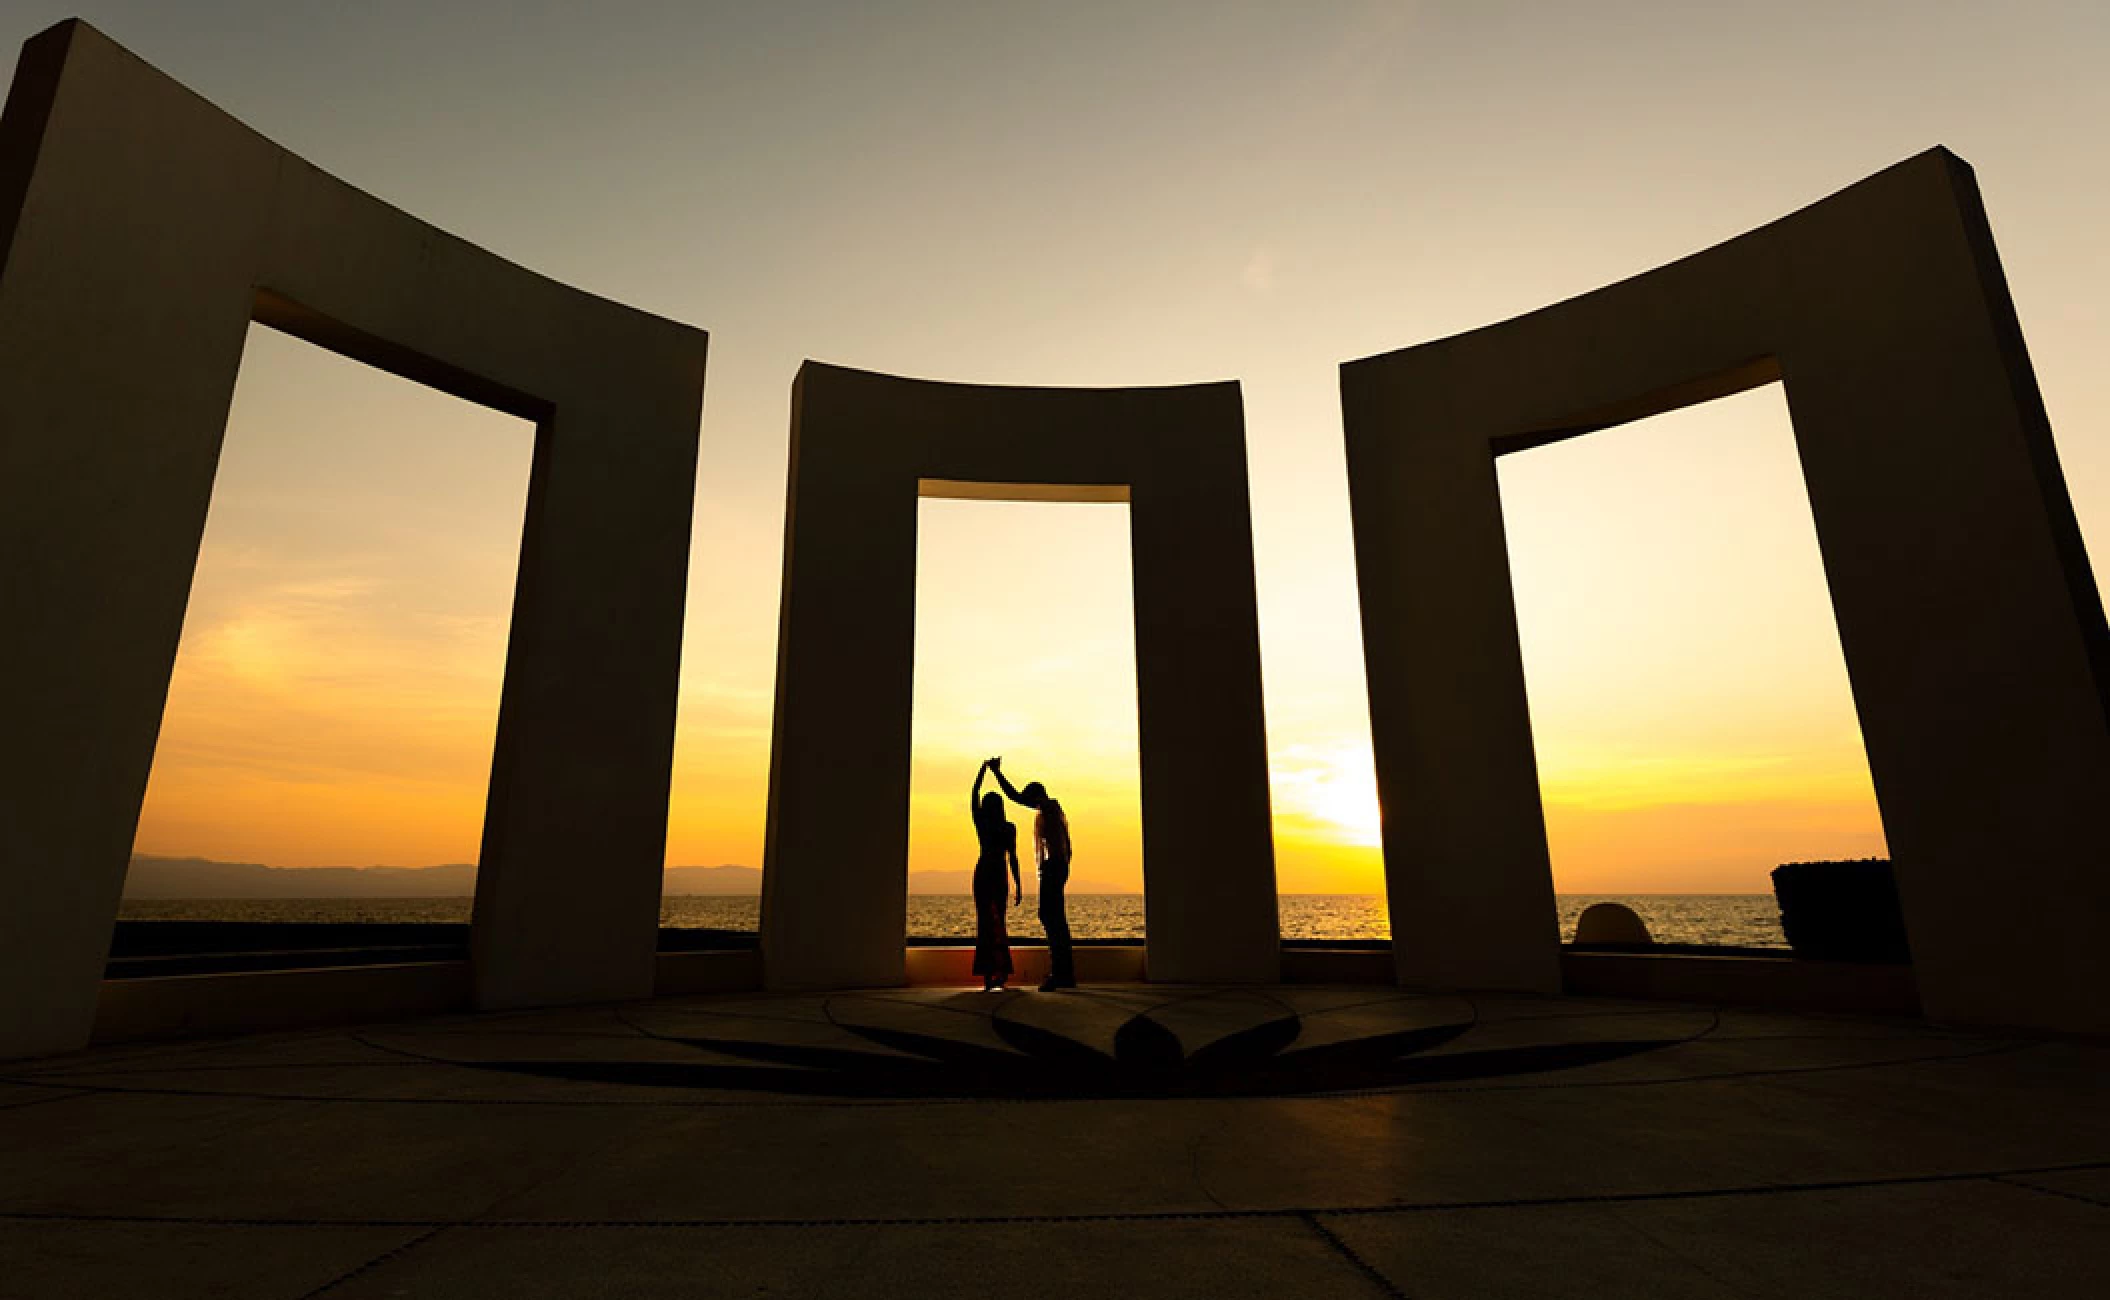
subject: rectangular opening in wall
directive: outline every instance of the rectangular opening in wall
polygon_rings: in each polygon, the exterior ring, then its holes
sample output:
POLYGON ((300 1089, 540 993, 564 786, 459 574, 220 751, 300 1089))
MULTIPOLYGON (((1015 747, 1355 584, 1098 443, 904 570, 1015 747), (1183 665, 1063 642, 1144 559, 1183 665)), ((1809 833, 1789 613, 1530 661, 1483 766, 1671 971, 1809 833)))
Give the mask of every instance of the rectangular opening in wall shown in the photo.
POLYGON ((1619 901, 1639 912, 1655 942, 1774 948, 1785 945, 1769 873, 1779 863, 1883 857, 1885 845, 1782 387, 1775 385, 1497 459, 1508 549, 1563 941, 1574 940, 1579 912, 1594 901, 1619 901))
MULTIPOLYGON (((535 435, 532 424, 409 382, 255 324, 247 340, 126 887, 112 973, 136 957, 146 963, 179 932, 144 921, 442 926, 441 930, 359 931, 377 944, 465 948, 535 435)), ((257 942, 282 950, 312 938, 318 947, 351 947, 341 931, 279 928, 257 942)), ((239 930, 216 936, 220 952, 248 943, 239 930)))
MULTIPOLYGON (((982 759, 1001 755, 1004 775, 1019 789, 1038 781, 1066 812, 1075 844, 1067 892, 1068 921, 1077 940, 1141 942, 1144 931, 1134 620, 1129 512, 1124 493, 1096 502, 923 498, 919 507, 909 853, 909 934, 912 939, 972 943, 976 921, 971 891, 979 841, 969 813, 971 787, 982 759)), ((1006 912, 1013 945, 1041 945, 1032 810, 1006 801, 1003 814, 1015 825, 1025 903, 1006 912)))

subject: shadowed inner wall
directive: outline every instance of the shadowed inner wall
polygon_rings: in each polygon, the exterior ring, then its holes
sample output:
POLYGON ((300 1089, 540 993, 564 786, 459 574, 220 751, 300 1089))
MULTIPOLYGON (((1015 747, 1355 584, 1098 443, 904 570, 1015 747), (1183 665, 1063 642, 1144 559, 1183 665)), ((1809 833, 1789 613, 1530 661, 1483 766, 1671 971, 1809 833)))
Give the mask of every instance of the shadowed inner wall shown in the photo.
POLYGON ((483 818, 535 430, 530 423, 413 384, 255 324, 249 332, 134 852, 287 866, 474 863, 483 818))
MULTIPOLYGON (((970 786, 981 758, 1001 754, 1014 785, 1041 780, 1069 813, 1076 847, 1071 893, 1142 890, 1141 817, 1129 507, 1116 503, 993 502, 925 497, 919 503, 909 861, 912 934, 948 920, 936 912, 919 926, 919 895, 968 893, 977 848, 966 810, 970 786)), ((1013 935, 1036 941, 1031 809, 1006 804, 1018 832, 1026 908, 1012 914, 1013 935)), ((973 918, 963 899, 955 920, 959 934, 972 933, 973 918)), ((1133 909, 1133 933, 1141 936, 1141 898, 1133 909)))
POLYGON ((1652 893, 1768 893, 1770 868, 1790 860, 1882 855, 1885 846, 1783 391, 1775 385, 1497 459, 1508 549, 1556 890, 1565 895, 1652 893), (1610 491, 1579 492, 1578 484, 1614 484, 1610 491))

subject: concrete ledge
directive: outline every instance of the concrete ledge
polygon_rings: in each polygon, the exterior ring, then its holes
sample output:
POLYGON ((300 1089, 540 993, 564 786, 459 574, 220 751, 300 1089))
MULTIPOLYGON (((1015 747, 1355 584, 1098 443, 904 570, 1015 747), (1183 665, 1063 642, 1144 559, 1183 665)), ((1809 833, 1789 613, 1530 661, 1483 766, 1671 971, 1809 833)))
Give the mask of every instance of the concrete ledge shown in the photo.
POLYGON ((1394 956, 1389 947, 1378 949, 1334 949, 1284 948, 1281 954, 1281 981, 1286 984, 1349 984, 1395 986, 1398 982, 1394 956))
POLYGON ((1917 1016, 1921 1012, 1917 986, 1911 966, 1823 962, 1784 958, 1583 952, 1569 950, 1560 956, 1565 993, 1637 999, 1655 999, 1867 1014, 1917 1016))
POLYGON ((763 985, 761 955, 756 949, 657 953, 655 970, 655 996, 668 996, 758 990, 763 985))
POLYGON ((101 984, 92 1041, 99 1044, 151 1038, 238 1033, 401 1019, 465 1010, 471 1006, 470 967, 466 960, 104 980, 101 984))
MULTIPOLYGON (((404 1019, 467 1010, 472 1004, 470 969, 465 960, 110 979, 101 984, 94 1034, 97 1043, 266 1031, 404 1019)), ((1788 958, 1645 953, 1570 952, 1561 955, 1565 991, 1572 994, 1885 1015, 1919 1015, 1917 988, 1911 967, 1806 961, 1788 958)), ((752 949, 659 953, 654 990, 659 997, 749 991, 763 987, 761 953, 752 949)), ((1386 950, 1283 949, 1283 983, 1393 985, 1392 955, 1386 950)), ((907 984, 974 986, 971 945, 907 947, 903 956, 907 984)), ((1133 984, 1148 974, 1142 945, 1090 945, 1075 950, 1080 982, 1133 984)), ((1036 985, 1049 973, 1048 952, 1043 946, 1013 946, 1014 986, 1036 985)))
MULTIPOLYGON (((1397 985, 1390 949, 1284 949, 1280 955, 1280 980, 1285 983, 1397 985)), ((1139 944, 1095 944, 1076 947, 1075 960, 1080 983, 1140 982, 1148 978, 1144 947, 1139 944)), ((971 945, 914 947, 907 950, 907 980, 910 985, 973 984, 971 945)), ((1046 947, 1013 945, 1013 985, 1036 984, 1049 972, 1046 947)))
MULTIPOLYGON (((969 946, 917 947, 906 949, 906 977, 910 985, 975 985, 980 979, 971 972, 973 948, 969 946)), ((1095 945, 1075 948, 1075 966, 1080 983, 1137 983, 1145 979, 1145 949, 1140 945, 1105 946, 1095 945)), ((1014 970, 1009 983, 1020 987, 1038 984, 1049 973, 1049 959, 1046 947, 1013 945, 1011 949, 1014 970)))

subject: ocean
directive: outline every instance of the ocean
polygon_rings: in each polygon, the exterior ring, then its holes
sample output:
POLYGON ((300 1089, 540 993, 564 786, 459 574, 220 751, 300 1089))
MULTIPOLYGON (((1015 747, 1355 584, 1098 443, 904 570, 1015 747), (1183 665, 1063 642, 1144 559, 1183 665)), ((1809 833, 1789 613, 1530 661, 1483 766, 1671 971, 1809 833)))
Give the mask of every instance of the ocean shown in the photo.
MULTIPOLYGON (((1572 940, 1578 914, 1593 902, 1624 902, 1642 917, 1657 942, 1742 947, 1785 947, 1776 904, 1771 894, 1697 895, 1642 894, 1604 895, 1561 894, 1555 898, 1562 940, 1572 940)), ((471 899, 463 898, 244 900, 126 900, 119 911, 122 919, 314 922, 463 922, 470 919, 471 899)), ((1381 895, 1286 894, 1280 897, 1281 929, 1285 939, 1389 940, 1390 927, 1381 895)), ((1081 894, 1068 897, 1072 932, 1079 938, 1140 940, 1144 935, 1143 897, 1139 894, 1081 894)), ((758 925, 759 900, 752 896, 689 896, 663 898, 660 923, 666 927, 753 931, 758 925)), ((966 895, 911 895, 908 900, 908 934, 920 938, 972 938, 973 905, 966 895)), ((1018 939, 1027 943, 1038 937, 1034 895, 1012 912, 1012 931, 1018 939)))

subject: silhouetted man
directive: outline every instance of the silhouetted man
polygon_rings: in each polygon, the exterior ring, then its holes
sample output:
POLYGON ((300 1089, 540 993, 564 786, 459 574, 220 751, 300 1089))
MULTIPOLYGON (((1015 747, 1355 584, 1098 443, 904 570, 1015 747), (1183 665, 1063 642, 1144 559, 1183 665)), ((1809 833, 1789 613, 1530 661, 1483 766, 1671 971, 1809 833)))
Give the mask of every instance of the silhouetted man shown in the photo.
POLYGON ((1049 796, 1041 782, 1030 782, 1021 790, 1013 787, 1001 770, 1001 756, 989 759, 989 768, 1006 796, 1017 803, 1036 810, 1034 834, 1039 883, 1038 894, 1038 918, 1043 927, 1050 953, 1051 969, 1048 977, 1039 987, 1043 991, 1076 987, 1072 942, 1064 898, 1073 848, 1066 816, 1058 801, 1049 796))

